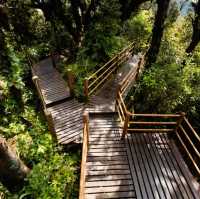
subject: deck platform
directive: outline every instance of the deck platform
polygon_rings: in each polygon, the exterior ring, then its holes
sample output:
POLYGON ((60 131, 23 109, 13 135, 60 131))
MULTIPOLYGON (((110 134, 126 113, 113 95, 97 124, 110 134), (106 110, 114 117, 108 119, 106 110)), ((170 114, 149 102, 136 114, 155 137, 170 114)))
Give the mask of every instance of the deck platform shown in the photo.
POLYGON ((198 187, 197 181, 196 183, 180 154, 172 139, 169 139, 167 134, 161 134, 157 133, 149 134, 141 133, 139 134, 129 134, 126 140, 126 146, 128 151, 129 157, 130 167, 132 171, 132 175, 134 180, 134 185, 136 193, 137 198, 168 199, 196 199, 200 197, 194 187, 198 187))
POLYGON ((130 168, 129 167, 128 156, 125 145, 125 142, 120 138, 122 129, 121 128, 118 121, 114 120, 112 116, 104 116, 103 117, 99 116, 93 116, 90 120, 90 127, 89 148, 86 167, 87 171, 86 176, 86 181, 85 198, 89 199, 98 198, 135 198, 136 195, 130 168))
POLYGON ((36 84, 37 88, 45 103, 45 109, 51 116, 53 129, 59 144, 68 144, 72 142, 81 142, 83 127, 83 112, 88 111, 90 116, 89 125, 89 140, 85 171, 86 171, 85 191, 84 196, 85 199, 120 198, 155 199, 200 199, 200 189, 199 184, 195 181, 180 154, 173 141, 168 138, 168 134, 150 133, 152 134, 142 133, 136 133, 128 134, 125 139, 121 139, 122 133, 122 127, 115 113, 115 108, 116 92, 119 81, 130 71, 129 67, 122 68, 93 96, 88 104, 81 103, 74 99, 71 99, 68 86, 56 69, 53 66, 52 60, 49 58, 32 67, 33 75, 38 77, 36 84))
POLYGON ((110 198, 126 198, 149 199, 198 199, 199 197, 198 188, 199 186, 190 173, 179 152, 172 140, 169 139, 167 134, 162 134, 158 133, 148 134, 143 133, 137 134, 129 134, 125 140, 121 140, 122 129, 119 124, 119 121, 115 119, 115 116, 93 115, 90 118, 90 124, 89 149, 87 157, 86 172, 85 199, 110 198))
POLYGON ((44 101, 46 107, 53 103, 58 102, 62 100, 67 99, 70 97, 70 92, 66 81, 64 81, 64 80, 59 72, 53 66, 52 59, 50 58, 48 58, 40 62, 33 66, 32 70, 33 74, 33 76, 37 76, 38 78, 38 87, 40 94, 44 101))

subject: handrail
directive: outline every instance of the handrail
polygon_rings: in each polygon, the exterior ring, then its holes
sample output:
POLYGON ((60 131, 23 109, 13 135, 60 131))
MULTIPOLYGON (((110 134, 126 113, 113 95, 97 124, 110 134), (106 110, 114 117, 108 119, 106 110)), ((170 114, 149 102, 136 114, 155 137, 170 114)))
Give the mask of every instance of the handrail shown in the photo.
POLYGON ((119 53, 112 58, 100 68, 94 73, 90 76, 89 75, 88 80, 96 76, 94 75, 98 75, 96 74, 98 73, 102 70, 109 64, 114 60, 121 54, 125 52, 127 49, 131 48, 134 43, 130 43, 132 44, 128 45, 128 47, 126 47, 119 53))
POLYGON ((168 118, 176 118, 181 116, 181 114, 139 114, 131 113, 132 117, 133 116, 139 117, 137 116, 142 117, 153 117, 168 118))
POLYGON ((137 78, 140 72, 140 70, 142 66, 142 59, 144 58, 140 58, 140 59, 137 65, 137 68, 132 68, 129 72, 120 83, 121 85, 122 94, 124 94, 127 90, 132 82, 134 82, 137 78))
POLYGON ((127 130, 127 132, 131 132, 138 133, 143 132, 147 133, 156 132, 160 133, 169 132, 175 132, 176 130, 183 118, 182 114, 141 114, 129 113, 131 117, 130 118, 129 123, 129 127, 127 130), (139 120, 137 118, 143 118, 139 120))
POLYGON ((83 124, 84 122, 83 131, 83 140, 82 153, 81 170, 80 180, 80 184, 79 199, 84 199, 85 189, 86 173, 86 164, 88 151, 89 145, 89 118, 88 113, 85 113, 83 116, 83 124))
POLYGON ((84 83, 84 93, 86 97, 88 97, 94 93, 98 88, 102 86, 107 79, 109 79, 112 74, 117 70, 119 65, 126 61, 132 52, 133 51, 134 43, 131 43, 128 47, 124 48, 121 52, 116 55, 110 60, 95 72, 87 78, 85 78, 84 83))
POLYGON ((189 122, 186 118, 187 117, 184 117, 179 127, 176 132, 177 137, 182 146, 185 151, 187 155, 194 167, 199 176, 200 176, 200 165, 197 163, 200 162, 200 153, 197 147, 198 146, 200 145, 200 137, 193 128, 189 122), (198 144, 195 144, 192 139, 191 136, 194 136, 195 138, 198 142, 198 144), (190 132, 190 135, 188 132, 186 128, 189 128, 190 132), (192 150, 192 151, 188 149, 188 144, 192 150), (186 142, 185 140, 186 140, 188 141, 186 142), (183 138, 187 138, 185 139, 183 138))
POLYGON ((40 98, 42 102, 43 108, 46 109, 46 105, 45 100, 40 87, 39 80, 40 82, 38 75, 37 77, 36 75, 32 77, 32 79, 34 83, 39 94, 40 98))
MULTIPOLYGON (((120 119, 121 123, 123 124, 123 128, 122 139, 129 133, 139 133, 143 132, 148 133, 168 133, 172 132, 177 134, 176 135, 191 162, 200 177, 200 153, 197 147, 200 145, 200 137, 194 129, 188 120, 185 116, 185 113, 173 114, 138 114, 129 112, 123 98, 123 94, 129 86, 127 86, 127 82, 135 80, 135 74, 133 79, 130 77, 133 77, 132 71, 127 74, 127 75, 120 83, 117 91, 116 100, 116 110, 120 119), (197 143, 192 140, 191 136, 196 139, 197 143), (137 118, 142 118, 144 119, 138 121, 137 118), (192 151, 188 149, 191 147, 192 151), (190 135, 188 132, 189 129, 190 135)), ((140 69, 138 69, 137 72, 138 74, 140 69)))

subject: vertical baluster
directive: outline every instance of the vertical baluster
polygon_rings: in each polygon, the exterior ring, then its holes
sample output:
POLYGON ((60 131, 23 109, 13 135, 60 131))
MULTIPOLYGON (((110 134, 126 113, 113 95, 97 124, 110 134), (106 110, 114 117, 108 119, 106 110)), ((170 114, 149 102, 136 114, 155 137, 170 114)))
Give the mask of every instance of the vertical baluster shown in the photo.
POLYGON ((89 79, 85 78, 84 83, 84 93, 86 98, 90 97, 89 96, 88 84, 88 80, 89 79))

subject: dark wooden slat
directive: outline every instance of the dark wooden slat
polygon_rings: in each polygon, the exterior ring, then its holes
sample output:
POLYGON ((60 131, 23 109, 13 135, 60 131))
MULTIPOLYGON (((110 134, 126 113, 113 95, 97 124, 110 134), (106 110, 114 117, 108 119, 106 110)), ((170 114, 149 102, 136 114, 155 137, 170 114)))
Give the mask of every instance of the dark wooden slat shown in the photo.
MULTIPOLYGON (((124 191, 128 192, 133 191, 134 191, 134 189, 132 185, 122 185, 124 186, 119 185, 117 186, 101 187, 102 186, 96 187, 87 187, 85 191, 87 193, 85 194, 92 193, 101 193, 114 192, 112 193, 124 191)), ((95 185, 95 182, 94 183, 95 185)))
POLYGON ((104 157, 103 156, 107 157, 112 156, 126 156, 127 155, 126 151, 124 152, 98 152, 100 153, 90 152, 88 154, 88 158, 89 156, 94 157, 98 157, 96 156, 100 157, 104 157))
POLYGON ((160 195, 156 185, 157 185, 154 178, 153 179, 152 170, 150 166, 151 162, 149 160, 147 155, 146 157, 146 151, 144 150, 147 146, 145 142, 140 138, 144 136, 142 135, 135 135, 135 139, 136 139, 138 144, 137 145, 138 151, 140 154, 141 159, 140 157, 141 161, 142 159, 142 163, 144 166, 145 170, 142 170, 145 172, 148 179, 148 181, 146 181, 147 185, 151 191, 152 192, 148 193, 149 195, 150 193, 149 198, 158 198, 159 196, 160 195))
POLYGON ((148 198, 152 199, 154 198, 153 194, 149 181, 148 174, 146 174, 150 171, 145 167, 145 162, 143 161, 143 157, 139 146, 142 145, 144 146, 142 147, 145 147, 144 143, 142 143, 138 142, 137 137, 138 136, 133 134, 132 136, 136 142, 135 143, 135 150, 137 158, 137 163, 140 168, 141 172, 141 174, 146 192, 148 198))
POLYGON ((93 194, 87 194, 84 196, 88 199, 92 199, 103 198, 105 199, 110 198, 133 198, 131 199, 135 198, 135 192, 133 191, 129 192, 115 192, 109 193, 93 194))
POLYGON ((165 198, 165 196, 163 192, 161 183, 160 176, 158 174, 157 169, 155 165, 156 164, 158 164, 154 161, 154 157, 153 159, 149 150, 151 150, 149 146, 148 148, 148 143, 146 141, 144 137, 144 135, 140 135, 139 137, 141 140, 143 144, 140 144, 141 150, 143 154, 144 152, 144 160, 146 156, 146 162, 149 166, 150 172, 148 174, 149 178, 151 181, 152 186, 155 185, 153 188, 153 191, 155 195, 155 198, 165 198), (154 182, 154 183, 152 182, 153 180, 154 182))
POLYGON ((94 171, 92 170, 96 171, 99 170, 97 171, 102 170, 108 171, 106 170, 112 170, 110 169, 115 170, 115 169, 118 170, 120 169, 125 170, 129 170, 129 165, 115 165, 109 164, 111 165, 107 165, 101 166, 102 165, 94 166, 93 165, 87 166, 87 170, 94 171))
POLYGON ((87 172, 87 176, 93 176, 110 175, 108 176, 117 175, 130 175, 130 171, 128 170, 94 170, 96 171, 92 170, 88 170, 87 172))
POLYGON ((91 162, 93 161, 89 162, 88 160, 87 165, 90 166, 95 166, 93 167, 100 166, 106 166, 113 165, 111 166, 116 165, 128 165, 128 162, 126 162, 122 160, 117 159, 119 160, 107 161, 101 161, 91 162))
POLYGON ((96 148, 98 149, 92 148, 91 149, 90 147, 89 152, 96 153, 106 152, 104 153, 111 152, 119 152, 117 151, 122 152, 126 152, 126 149, 124 148, 98 148, 100 149, 96 148))
POLYGON ((171 174, 169 169, 165 167, 165 163, 166 165, 165 161, 164 163, 161 157, 163 155, 159 154, 161 153, 161 149, 159 149, 159 145, 157 146, 155 142, 156 141, 154 136, 158 135, 156 134, 152 134, 154 135, 146 135, 145 137, 148 143, 151 145, 153 154, 152 155, 154 158, 155 156, 155 161, 158 166, 160 171, 159 175, 160 179, 162 179, 161 183, 163 190, 163 192, 166 197, 167 198, 171 198, 172 196, 171 192, 172 193, 175 195, 177 194, 176 189, 176 184, 174 183, 172 183, 171 178, 174 177, 169 174, 171 174))
POLYGON ((135 170, 135 175, 136 173, 137 178, 133 180, 137 180, 140 187, 142 198, 148 198, 146 190, 143 179, 141 171, 139 166, 137 162, 137 158, 136 153, 134 146, 133 140, 131 136, 131 139, 129 139, 130 143, 129 141, 132 157, 132 158, 134 165, 130 165, 133 166, 134 166, 135 170))
POLYGON ((169 150, 169 142, 167 138, 167 140, 163 139, 163 136, 159 136, 161 142, 165 142, 163 149, 163 153, 162 157, 164 162, 167 162, 164 164, 170 168, 172 175, 173 176, 174 176, 175 181, 177 185, 177 187, 180 191, 178 192, 176 188, 177 193, 179 193, 182 198, 191 198, 191 196, 187 194, 187 190, 186 192, 187 187, 184 187, 184 183, 186 182, 183 182, 184 177, 182 176, 178 167, 177 167, 175 159, 169 154, 174 152, 169 150))
POLYGON ((87 182, 101 181, 105 181, 106 179, 106 181, 121 180, 132 180, 130 174, 124 174, 122 175, 111 175, 113 176, 109 175, 103 175, 99 176, 101 175, 97 176, 95 175, 91 176, 87 176, 87 182))
POLYGON ((86 187, 92 187, 90 188, 98 186, 105 187, 110 186, 125 185, 132 185, 133 181, 132 183, 132 180, 115 180, 111 181, 112 180, 108 181, 95 181, 95 183, 93 182, 86 182, 86 187))
MULTIPOLYGON (((194 187, 199 187, 199 191, 200 190, 200 186, 194 179, 185 163, 180 154, 176 146, 173 141, 171 141, 169 146, 169 150, 173 152, 168 155, 173 156, 170 158, 174 158, 175 160, 174 162, 177 170, 180 171, 180 175, 184 176, 180 179, 182 180, 188 194, 189 196, 190 194, 189 192, 193 193, 192 194, 191 198, 196 198, 200 197, 200 193, 198 196, 197 191, 197 190, 194 189, 194 187)), ((166 136, 164 135, 163 136, 166 140, 166 136)))

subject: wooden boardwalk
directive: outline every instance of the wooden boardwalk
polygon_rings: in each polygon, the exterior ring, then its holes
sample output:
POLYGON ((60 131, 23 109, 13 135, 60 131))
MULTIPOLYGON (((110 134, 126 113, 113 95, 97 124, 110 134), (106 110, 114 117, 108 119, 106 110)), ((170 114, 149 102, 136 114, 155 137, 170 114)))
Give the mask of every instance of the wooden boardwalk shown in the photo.
POLYGON ((89 133, 88 152, 86 155, 84 194, 82 198, 88 199, 107 198, 127 198, 150 199, 200 199, 200 190, 199 185, 194 179, 190 173, 173 141, 168 138, 168 134, 159 134, 159 132, 148 133, 128 133, 124 139, 121 139, 123 129, 116 114, 115 109, 116 91, 118 88, 118 82, 122 80, 129 72, 131 68, 134 74, 135 68, 123 67, 93 96, 88 104, 84 104, 70 98, 69 88, 61 76, 53 66, 51 59, 48 58, 33 67, 34 81, 43 103, 44 108, 46 112, 50 113, 51 119, 51 127, 59 144, 68 144, 72 142, 82 142, 83 125, 82 116, 84 112, 89 112, 89 133))
POLYGON ((147 134, 143 133, 139 134, 133 134, 129 134, 126 140, 126 147, 128 151, 129 156, 130 168, 131 168, 134 181, 134 184, 137 198, 160 199, 196 199, 200 197, 194 187, 196 183, 191 175, 173 141, 169 139, 167 134, 161 134, 157 133, 147 134))
POLYGON ((38 63, 32 67, 33 78, 35 79, 35 83, 38 91, 42 100, 43 104, 44 107, 48 106, 53 103, 58 102, 62 100, 69 99, 70 95, 69 89, 67 84, 58 72, 54 66, 53 68, 52 58, 48 58, 38 63))
POLYGON ((71 142, 80 142, 81 140, 83 126, 82 117, 85 107, 84 109, 84 104, 77 101, 73 99, 71 99, 67 101, 57 105, 47 108, 47 111, 51 113, 54 124, 54 133, 56 134, 56 138, 59 144, 67 144, 71 142))
POLYGON ((130 168, 129 166, 128 157, 126 149, 125 142, 121 138, 121 133, 122 129, 119 124, 119 122, 114 119, 113 115, 100 115, 96 116, 92 116, 90 120, 90 124, 89 131, 90 129, 89 142, 89 149, 87 157, 86 169, 87 169, 86 175, 86 179, 85 198, 91 199, 96 198, 135 198, 136 195, 130 168))
POLYGON ((153 133, 151 134, 142 133, 138 134, 130 134, 123 140, 121 139, 122 129, 119 122, 116 118, 116 114, 100 114, 96 115, 92 114, 89 121, 89 149, 87 154, 86 169, 85 193, 83 198, 89 199, 106 198, 127 198, 150 199, 198 199, 199 197, 198 188, 199 186, 190 173, 173 141, 168 138, 168 134, 153 133))
MULTIPOLYGON (((69 89, 67 83, 61 76, 53 65, 52 58, 48 58, 33 66, 32 71, 34 76, 38 77, 35 82, 38 92, 43 102, 43 105, 47 112, 49 112, 52 118, 53 132, 58 143, 61 144, 67 144, 73 142, 81 142, 82 136, 82 116, 85 111, 92 113, 97 113, 108 112, 112 113, 115 112, 115 100, 117 87, 119 82, 126 76, 128 72, 132 69, 137 70, 134 68, 137 64, 138 60, 134 60, 134 64, 127 64, 120 68, 118 72, 100 89, 96 95, 92 96, 88 104, 81 103, 74 99, 71 99, 69 89)), ((132 60, 132 58, 129 59, 132 60)))

